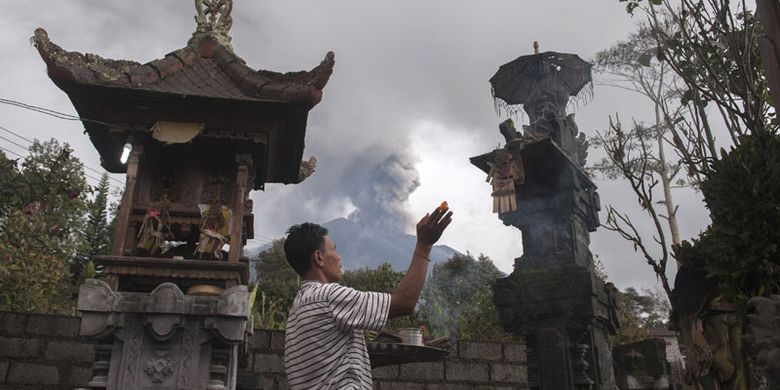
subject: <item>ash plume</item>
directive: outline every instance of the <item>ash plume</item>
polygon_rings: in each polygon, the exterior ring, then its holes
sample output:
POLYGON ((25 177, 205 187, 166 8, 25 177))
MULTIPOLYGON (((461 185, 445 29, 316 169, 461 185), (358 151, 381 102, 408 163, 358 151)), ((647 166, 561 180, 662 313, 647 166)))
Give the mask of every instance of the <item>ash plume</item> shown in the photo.
POLYGON ((356 209, 347 217, 352 221, 369 228, 403 232, 411 221, 406 204, 410 195, 420 186, 419 175, 410 156, 396 151, 378 162, 365 164, 356 164, 345 173, 345 179, 350 182, 348 195, 356 209))

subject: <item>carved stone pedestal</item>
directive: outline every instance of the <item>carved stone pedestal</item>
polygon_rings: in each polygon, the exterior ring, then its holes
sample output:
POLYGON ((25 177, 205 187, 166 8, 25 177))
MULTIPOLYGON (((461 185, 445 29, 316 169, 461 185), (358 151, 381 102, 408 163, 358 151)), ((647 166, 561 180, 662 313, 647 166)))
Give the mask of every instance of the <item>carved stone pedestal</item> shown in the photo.
POLYGON ((187 296, 173 283, 162 283, 150 293, 116 292, 101 280, 89 279, 81 286, 77 308, 82 314, 80 335, 98 341, 92 379, 87 386, 94 389, 207 389, 212 390, 235 389, 239 342, 243 341, 247 330, 249 314, 249 294, 246 286, 232 287, 219 296, 187 296))
POLYGON ((520 263, 509 277, 498 280, 494 286, 494 300, 498 307, 501 325, 507 330, 526 338, 529 388, 534 389, 615 389, 611 352, 607 340, 607 335, 615 330, 610 307, 613 291, 611 286, 606 286, 585 267, 574 266, 550 268, 541 268, 523 265, 521 259, 520 263))

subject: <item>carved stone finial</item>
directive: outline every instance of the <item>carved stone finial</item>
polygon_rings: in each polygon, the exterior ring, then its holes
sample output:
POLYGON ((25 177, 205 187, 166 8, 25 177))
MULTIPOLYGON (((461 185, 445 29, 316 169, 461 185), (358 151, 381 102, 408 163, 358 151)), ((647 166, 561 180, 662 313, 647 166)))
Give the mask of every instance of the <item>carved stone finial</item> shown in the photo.
POLYGON ((311 156, 308 161, 302 161, 299 170, 299 181, 303 181, 314 173, 316 169, 317 160, 315 156, 311 156))
POLYGON ((212 35, 223 43, 228 45, 231 40, 228 33, 232 25, 232 20, 231 13, 233 4, 233 0, 195 0, 196 12, 195 18, 197 25, 197 29, 195 34, 208 34, 212 35))

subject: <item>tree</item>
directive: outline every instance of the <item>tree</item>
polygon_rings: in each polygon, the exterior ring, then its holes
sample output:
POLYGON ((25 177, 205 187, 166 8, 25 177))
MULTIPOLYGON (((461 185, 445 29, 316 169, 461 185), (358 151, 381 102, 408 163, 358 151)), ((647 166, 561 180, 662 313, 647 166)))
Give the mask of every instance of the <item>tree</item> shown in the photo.
POLYGON ((272 242, 270 248, 260 253, 255 263, 257 274, 257 292, 254 306, 256 324, 267 329, 285 329, 288 312, 300 284, 300 278, 287 261, 284 252, 284 237, 272 242))
POLYGON ((678 3, 665 0, 656 0, 644 7, 639 0, 631 0, 629 10, 642 9, 655 39, 657 58, 668 65, 682 82, 681 103, 690 108, 685 115, 676 116, 666 110, 663 115, 675 126, 670 126, 671 140, 689 175, 703 194, 713 220, 707 231, 691 244, 685 243, 675 249, 675 258, 692 267, 704 267, 734 299, 745 293, 765 293, 778 288, 772 282, 777 264, 771 250, 779 244, 770 229, 762 232, 760 226, 771 226, 776 218, 772 208, 776 203, 773 193, 777 181, 772 164, 777 148, 778 125, 772 108, 759 48, 762 32, 759 22, 745 3, 725 0, 682 0, 678 3), (709 112, 716 112, 727 137, 726 142, 717 141, 709 112), (747 262, 739 257, 745 252, 757 255, 747 262), (710 248, 691 248, 706 243, 710 248), (747 188, 735 188, 736 183, 745 184, 747 188), (709 254, 712 246, 720 249, 709 254))
MULTIPOLYGON (((353 270, 348 270, 343 273, 341 284, 362 291, 369 291, 389 293, 392 294, 398 286, 401 280, 404 276, 406 272, 394 271, 391 264, 385 262, 376 268, 372 269, 366 267, 353 270)), ((385 326, 386 329, 397 329, 409 327, 419 327, 422 321, 418 311, 409 316, 397 317, 389 320, 385 326)))
MULTIPOLYGON (((633 244, 635 250, 641 253, 661 282, 667 294, 671 294, 671 287, 665 273, 670 255, 670 245, 679 245, 681 241, 677 216, 678 209, 673 199, 672 188, 683 163, 678 159, 669 161, 666 151, 668 133, 674 124, 665 113, 673 112, 672 117, 678 117, 686 106, 680 103, 678 79, 667 64, 654 58, 657 46, 652 28, 646 23, 641 23, 635 33, 612 47, 596 54, 595 59, 596 70, 603 75, 602 79, 605 85, 630 91, 645 97, 652 106, 654 115, 650 126, 635 121, 629 131, 624 130, 618 116, 610 119, 609 130, 599 133, 591 141, 593 145, 603 147, 607 156, 589 168, 593 172, 600 173, 611 179, 621 179, 626 180, 654 228, 654 240, 660 249, 660 256, 640 234, 635 221, 626 213, 609 206, 605 226, 633 244), (665 206, 665 214, 655 208, 657 203, 665 206), (658 202, 656 191, 660 182, 662 192, 658 202), (668 226, 671 240, 667 239, 664 223, 668 226)), ((685 179, 679 179, 677 185, 686 185, 685 179)), ((667 24, 657 27, 672 28, 667 24)))
POLYGON ((619 295, 619 318, 621 326, 617 334, 612 337, 613 344, 617 345, 629 343, 642 340, 650 336, 648 332, 651 328, 667 328, 670 309, 669 302, 662 293, 645 290, 640 294, 634 287, 629 287, 619 295))
POLYGON ((5 155, 0 154, 0 192, 3 204, 0 208, 0 310, 47 312, 65 311, 70 293, 68 265, 80 243, 80 237, 77 233, 84 214, 87 187, 82 164, 75 158, 71 156, 72 150, 67 144, 60 145, 55 139, 42 143, 36 141, 30 148, 30 154, 21 162, 8 160, 5 155))
POLYGON ((94 198, 87 203, 88 214, 87 215, 87 223, 84 232, 85 244, 84 251, 90 258, 99 255, 106 254, 110 247, 111 240, 109 235, 107 211, 108 205, 108 193, 110 189, 108 173, 104 173, 96 189, 94 198))
MULTIPOLYGON (((606 85, 627 90, 645 97, 652 104, 654 116, 650 126, 635 122, 633 130, 626 134, 622 130, 618 119, 606 134, 601 134, 593 141, 606 148, 609 157, 594 165, 592 169, 603 173, 612 178, 625 177, 629 180, 636 178, 645 178, 654 183, 661 182, 663 195, 661 202, 666 208, 666 215, 661 217, 667 221, 671 236, 671 243, 676 246, 681 242, 677 217, 677 209, 671 191, 681 167, 681 161, 669 161, 666 150, 667 133, 674 124, 667 121, 664 112, 673 112, 672 118, 678 117, 685 107, 679 100, 679 80, 667 64, 654 58, 656 50, 655 38, 650 27, 645 23, 641 23, 636 32, 629 35, 628 39, 595 55, 595 69, 604 75, 602 82, 606 85), (640 151, 635 159, 627 159, 626 149, 640 151)), ((680 179, 676 183, 683 186, 686 180, 680 179)))
MULTIPOLYGON (((625 212, 620 211, 610 205, 607 208, 607 216, 603 227, 617 233, 621 238, 631 243, 636 251, 640 252, 646 262, 650 265, 663 287, 667 295, 671 296, 672 288, 666 273, 671 250, 663 224, 664 219, 669 223, 674 239, 681 241, 676 218, 677 208, 672 201, 669 181, 673 176, 668 174, 667 168, 658 168, 659 165, 668 165, 661 154, 657 156, 649 142, 659 136, 656 131, 651 131, 636 123, 630 131, 623 132, 621 122, 614 122, 610 118, 610 129, 604 133, 599 133, 593 143, 604 148, 608 157, 593 166, 592 171, 601 172, 614 179, 620 178, 627 181, 640 206, 646 214, 653 227, 653 240, 649 242, 640 232, 635 221, 625 212), (657 197, 656 187, 659 182, 659 175, 665 187, 663 199, 659 202, 665 204, 667 208, 666 216, 656 209, 657 197)), ((659 143, 664 143, 662 138, 659 143)))
MULTIPOLYGON (((761 26, 745 1, 713 0, 653 0, 643 9, 655 36, 657 57, 668 65, 682 80, 684 88, 680 100, 691 110, 677 118, 664 111, 667 121, 676 124, 670 129, 672 142, 689 176, 701 190, 712 219, 711 225, 698 238, 674 247, 674 256, 681 265, 671 298, 676 326, 682 333, 688 361, 688 377, 698 385, 713 383, 735 388, 747 388, 747 377, 739 349, 740 328, 745 320, 746 299, 756 295, 767 295, 780 292, 780 239, 776 227, 780 221, 777 196, 780 179, 777 166, 780 153, 777 114, 771 107, 767 81, 759 51, 759 43, 763 39, 761 26), (659 28, 663 19, 671 20, 674 29, 666 30, 659 28), (726 134, 725 141, 715 139, 719 128, 726 134), (712 333, 717 328, 727 323, 728 331, 712 333), (709 118, 710 113, 716 113, 716 125, 709 118)), ((633 0, 628 4, 631 11, 639 7, 640 0, 633 0)))
MULTIPOLYGON (((284 238, 273 241, 270 248, 260 253, 256 263, 256 267, 258 278, 255 296, 255 318, 258 325, 268 329, 285 329, 287 315, 300 283, 300 278, 287 262, 284 252, 284 238)), ((375 269, 363 268, 345 271, 342 276, 341 284, 362 291, 372 291, 390 293, 397 287, 404 273, 394 271, 389 263, 384 263, 375 269)), ((386 327, 393 329, 415 325, 415 320, 406 317, 391 320, 386 327)))
POLYGON ((86 224, 82 230, 83 240, 79 253, 75 256, 71 264, 71 272, 74 284, 79 284, 84 278, 84 272, 89 266, 95 256, 107 254, 110 249, 110 243, 111 239, 107 216, 109 184, 109 177, 107 173, 104 173, 97 187, 93 189, 94 198, 87 201, 86 207, 87 209, 86 224))
POLYGON ((450 335, 462 340, 506 340, 512 338, 499 326, 497 308, 493 302, 491 285, 499 278, 505 276, 488 257, 481 255, 476 259, 470 255, 457 254, 446 261, 436 264, 423 290, 419 314, 420 318, 429 325, 430 335, 437 336, 450 335))
POLYGON ((659 59, 668 65, 681 80, 684 88, 680 100, 691 108, 685 116, 675 117, 667 111, 663 113, 677 124, 672 129, 672 140, 690 175, 698 184, 712 173, 712 165, 723 156, 719 151, 723 143, 718 143, 708 112, 717 112, 731 145, 738 146, 745 137, 762 133, 777 133, 776 113, 771 109, 770 98, 762 60, 759 51, 759 43, 762 38, 762 30, 758 20, 744 1, 716 0, 653 0, 649 6, 641 7, 641 0, 631 0, 628 7, 632 10, 640 7, 644 12, 657 44, 656 52, 659 59), (669 24, 674 28, 663 28, 669 24))
POLYGON ((385 262, 375 269, 370 269, 366 267, 354 270, 348 270, 343 273, 341 283, 346 286, 362 291, 370 291, 392 293, 397 287, 404 275, 404 272, 400 272, 394 271, 391 264, 385 262))
POLYGON ((681 243, 672 223, 676 210, 667 196, 670 182, 663 173, 676 173, 682 169, 687 172, 689 180, 698 188, 713 175, 713 166, 727 153, 719 151, 724 143, 716 137, 709 114, 716 112, 730 144, 737 147, 747 138, 763 133, 777 133, 777 125, 772 123, 775 113, 771 110, 768 91, 758 47, 761 31, 758 21, 744 3, 725 0, 684 0, 677 2, 654 0, 643 6, 640 0, 631 0, 628 5, 629 13, 641 8, 646 20, 635 37, 642 37, 641 44, 623 46, 619 44, 601 60, 609 70, 622 62, 609 59, 634 58, 639 67, 619 68, 637 78, 637 72, 630 69, 658 69, 653 75, 663 76, 664 68, 674 81, 669 87, 674 94, 663 96, 660 81, 655 91, 635 82, 655 104, 656 124, 648 128, 636 125, 629 131, 623 130, 619 121, 612 123, 603 143, 608 152, 610 162, 617 162, 618 171, 628 179, 642 206, 652 218, 656 228, 655 240, 659 242, 663 254, 653 257, 646 242, 642 240, 629 217, 610 209, 606 225, 634 244, 643 254, 661 280, 668 295, 672 291, 665 277, 665 266, 670 253, 660 222, 666 217, 672 229, 672 244, 678 247, 681 243), (654 133, 660 157, 665 143, 671 144, 679 157, 679 163, 669 164, 654 155, 648 143, 654 133), (662 184, 667 215, 655 212, 653 190, 657 183, 656 173, 662 184), (676 104, 665 104, 670 98, 676 104))
POLYGON ((762 134, 745 138, 740 145, 723 154, 719 160, 713 163, 709 177, 701 184, 702 193, 710 211, 712 223, 699 237, 676 248, 676 255, 687 267, 701 271, 709 278, 715 278, 721 291, 730 299, 741 304, 754 296, 768 296, 780 293, 780 229, 780 211, 778 207, 780 190, 780 136, 773 134, 762 134))
MULTIPOLYGON (((504 276, 486 256, 480 255, 476 260, 470 255, 459 254, 446 261, 435 265, 424 287, 417 311, 414 315, 395 318, 386 323, 386 329, 397 329, 405 327, 417 327, 427 323, 431 337, 450 335, 467 340, 506 340, 513 339, 499 326, 497 309, 493 303, 491 285, 497 279, 504 276)), ((260 254, 256 262, 256 268, 258 277, 254 308, 255 324, 270 329, 285 329, 287 314, 300 284, 300 278, 289 265, 284 254, 284 239, 273 240, 271 247, 260 254)), ((341 284, 359 290, 392 293, 404 276, 403 272, 394 271, 390 263, 384 263, 375 269, 363 268, 345 271, 342 276, 341 284)))

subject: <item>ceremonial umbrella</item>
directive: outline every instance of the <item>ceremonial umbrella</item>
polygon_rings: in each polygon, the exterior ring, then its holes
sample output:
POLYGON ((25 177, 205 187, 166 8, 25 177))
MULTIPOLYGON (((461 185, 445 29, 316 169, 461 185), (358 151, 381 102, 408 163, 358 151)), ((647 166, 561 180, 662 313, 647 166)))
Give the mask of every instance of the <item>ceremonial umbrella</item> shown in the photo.
POLYGON ((525 104, 530 95, 546 83, 559 84, 555 87, 561 87, 572 96, 576 95, 583 87, 592 81, 591 72, 592 65, 574 54, 551 52, 542 53, 522 56, 501 66, 494 76, 490 80, 494 97, 502 100, 508 105, 525 104))

